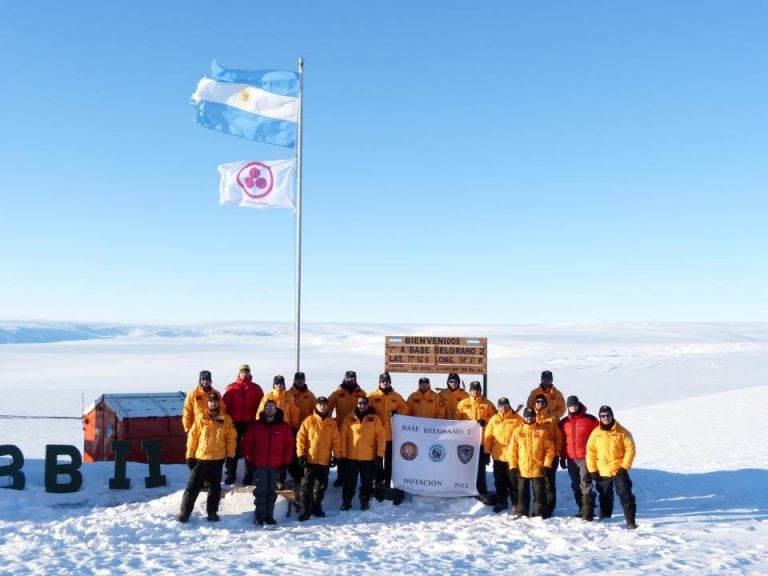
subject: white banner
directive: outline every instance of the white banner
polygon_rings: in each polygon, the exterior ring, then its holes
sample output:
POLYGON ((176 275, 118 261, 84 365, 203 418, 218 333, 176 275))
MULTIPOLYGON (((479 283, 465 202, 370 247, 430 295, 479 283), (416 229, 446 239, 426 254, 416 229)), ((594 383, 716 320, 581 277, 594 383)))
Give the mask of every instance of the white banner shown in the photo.
POLYGON ((449 497, 469 496, 476 495, 476 481, 482 429, 476 421, 445 420, 394 415, 392 419, 393 487, 418 495, 449 497))

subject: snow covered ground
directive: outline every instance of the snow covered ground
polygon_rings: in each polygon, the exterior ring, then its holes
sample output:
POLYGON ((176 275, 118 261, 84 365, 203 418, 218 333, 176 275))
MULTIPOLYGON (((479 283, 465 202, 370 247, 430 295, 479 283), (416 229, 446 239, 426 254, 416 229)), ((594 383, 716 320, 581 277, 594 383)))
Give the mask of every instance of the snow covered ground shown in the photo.
MULTIPOLYGON (((632 431, 639 450, 632 475, 638 502, 638 531, 626 531, 620 511, 610 521, 587 523, 572 517, 575 507, 564 470, 558 473, 558 506, 555 518, 513 520, 509 514, 497 514, 473 498, 445 499, 410 497, 402 507, 374 501, 371 511, 339 512, 339 489, 329 488, 326 500, 327 519, 298 523, 283 500, 278 501, 278 531, 264 531, 252 525, 253 507, 249 494, 232 494, 221 501, 222 522, 210 525, 202 516, 200 499, 196 515, 184 526, 173 521, 188 473, 184 466, 163 466, 167 487, 144 489, 145 465, 128 463, 129 491, 108 490, 112 463, 83 464, 84 487, 74 494, 49 494, 44 491, 43 458, 46 444, 83 444, 80 421, 37 418, 41 416, 80 416, 81 408, 103 392, 189 390, 201 368, 213 370, 215 386, 221 389, 234 378, 238 363, 249 362, 258 381, 270 383, 272 374, 293 375, 294 365, 293 337, 287 325, 226 325, 187 329, 89 330, 97 336, 57 340, 63 326, 35 328, 48 331, 38 339, 32 328, 14 341, 16 325, 0 324, 5 344, 0 345, 0 415, 26 418, 0 418, 0 444, 16 444, 25 455, 26 490, 0 490, 0 574, 275 573, 352 574, 495 574, 512 571, 529 574, 599 573, 604 574, 768 574, 768 433, 761 422, 768 395, 768 324, 636 324, 589 326, 307 326, 303 335, 303 367, 315 392, 330 393, 347 369, 355 369, 364 388, 371 390, 382 367, 384 336, 405 334, 489 337, 489 397, 509 396, 513 403, 523 402, 544 368, 554 371, 555 383, 565 394, 577 394, 593 412, 602 404, 612 404, 617 419, 632 431)), ((395 374, 394 387, 404 393, 415 389, 417 375, 395 374)), ((435 376, 432 383, 441 386, 445 377, 435 376)))

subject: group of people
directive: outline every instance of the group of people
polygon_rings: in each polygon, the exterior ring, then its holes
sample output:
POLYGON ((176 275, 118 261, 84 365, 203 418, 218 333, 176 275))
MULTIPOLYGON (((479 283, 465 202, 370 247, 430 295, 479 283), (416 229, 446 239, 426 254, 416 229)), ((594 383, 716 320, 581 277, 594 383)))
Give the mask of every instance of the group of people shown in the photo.
POLYGON ((238 461, 244 459, 243 485, 253 485, 256 525, 275 525, 274 508, 278 490, 285 488, 288 474, 296 487, 300 521, 325 516, 322 505, 332 467, 339 467, 335 486, 341 487, 341 510, 350 510, 357 490, 361 510, 368 510, 375 489, 388 490, 395 505, 403 503, 405 495, 401 490, 389 490, 392 474, 392 415, 401 414, 428 418, 477 421, 483 429, 476 488, 479 494, 487 495, 486 468, 492 459, 496 512, 507 510, 511 501, 514 515, 551 517, 556 503, 555 476, 558 464, 568 471, 581 518, 593 520, 596 497, 593 482, 599 496, 599 518, 611 517, 615 490, 623 507, 628 528, 635 528, 635 500, 628 472, 636 452, 631 434, 614 419, 611 407, 602 406, 596 419, 574 395, 566 400, 554 385, 551 371, 543 371, 540 385, 530 393, 521 417, 522 404, 513 409, 507 397, 498 398, 497 408, 484 396, 480 381, 473 381, 465 392, 458 374, 448 374, 445 390, 433 391, 429 377, 419 377, 418 388, 406 398, 394 390, 389 372, 381 373, 377 388, 368 394, 360 387, 355 371, 347 370, 341 383, 328 397, 317 397, 308 389, 304 372, 297 372, 289 390, 282 375, 273 377, 273 388, 266 394, 253 380, 248 365, 240 365, 236 381, 227 386, 223 395, 213 388, 210 371, 200 371, 199 383, 186 397, 182 420, 187 436, 186 458, 191 473, 176 520, 186 523, 203 486, 208 484, 207 519, 217 522, 221 484, 235 484, 238 461))
POLYGON ((510 501, 515 516, 540 516, 546 519, 553 514, 556 503, 556 474, 558 465, 568 472, 574 497, 579 510, 577 516, 591 522, 594 518, 596 499, 593 482, 599 498, 599 519, 611 518, 614 506, 614 491, 619 496, 628 529, 636 529, 636 502, 629 473, 635 456, 635 445, 631 433, 617 422, 610 406, 601 406, 596 417, 588 412, 586 406, 573 394, 566 399, 554 385, 552 372, 542 371, 540 385, 530 393, 521 416, 517 414, 520 408, 512 410, 508 399, 503 397, 498 400, 498 411, 484 428, 483 452, 493 458, 493 475, 496 488, 494 512, 507 511, 510 501))

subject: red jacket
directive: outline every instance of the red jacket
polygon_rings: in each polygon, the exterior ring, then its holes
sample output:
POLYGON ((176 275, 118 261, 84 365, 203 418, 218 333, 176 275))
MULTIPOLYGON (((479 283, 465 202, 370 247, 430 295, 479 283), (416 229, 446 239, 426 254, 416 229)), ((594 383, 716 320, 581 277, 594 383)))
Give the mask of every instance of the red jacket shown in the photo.
POLYGON ((242 449, 245 460, 255 467, 279 468, 290 464, 293 454, 295 442, 291 427, 283 421, 282 412, 278 409, 275 419, 270 423, 266 422, 263 416, 249 427, 243 438, 243 444, 242 449))
POLYGON ((244 422, 252 423, 255 420, 258 407, 264 394, 262 388, 257 384, 252 382, 252 376, 249 374, 245 380, 239 379, 226 387, 223 397, 227 413, 235 423, 244 422))
POLYGON ((576 460, 586 459, 586 447, 588 439, 592 431, 599 425, 599 421, 592 415, 587 413, 587 409, 583 404, 579 403, 579 410, 574 414, 569 413, 567 416, 561 419, 558 425, 562 433, 563 441, 560 457, 576 460))

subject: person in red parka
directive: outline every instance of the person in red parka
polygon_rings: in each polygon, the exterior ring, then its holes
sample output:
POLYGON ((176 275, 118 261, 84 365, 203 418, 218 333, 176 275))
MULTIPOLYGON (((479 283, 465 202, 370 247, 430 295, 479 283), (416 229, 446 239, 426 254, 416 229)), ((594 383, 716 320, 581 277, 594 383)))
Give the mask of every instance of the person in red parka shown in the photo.
POLYGON ((577 396, 573 395, 566 399, 567 415, 559 421, 558 426, 562 434, 563 441, 560 456, 560 466, 568 471, 571 483, 571 487, 579 510, 578 516, 587 521, 593 521, 596 494, 592 489, 592 480, 586 465, 586 450, 587 442, 591 433, 599 424, 596 417, 588 413, 585 405, 580 402, 577 396))
MULTIPOLYGON (((233 484, 236 479, 236 472, 238 460, 243 457, 241 448, 242 440, 248 428, 256 420, 256 412, 264 394, 262 389, 258 384, 253 382, 249 365, 245 364, 239 366, 238 379, 226 387, 223 397, 227 412, 234 424, 237 434, 237 442, 235 456, 226 460, 224 484, 233 484)), ((252 470, 246 460, 243 485, 251 485, 253 481, 252 470)))
POLYGON ((277 482, 281 467, 287 466, 292 459, 294 448, 294 438, 291 428, 283 419, 283 414, 273 400, 268 400, 264 405, 263 411, 258 420, 248 428, 243 440, 243 452, 245 460, 252 466, 254 477, 254 491, 255 516, 254 523, 260 526, 277 524, 274 518, 274 507, 277 496, 277 482))

